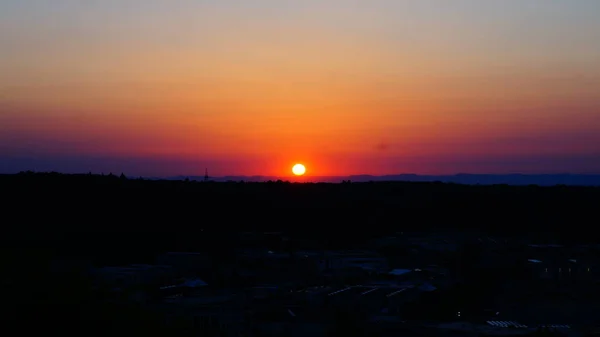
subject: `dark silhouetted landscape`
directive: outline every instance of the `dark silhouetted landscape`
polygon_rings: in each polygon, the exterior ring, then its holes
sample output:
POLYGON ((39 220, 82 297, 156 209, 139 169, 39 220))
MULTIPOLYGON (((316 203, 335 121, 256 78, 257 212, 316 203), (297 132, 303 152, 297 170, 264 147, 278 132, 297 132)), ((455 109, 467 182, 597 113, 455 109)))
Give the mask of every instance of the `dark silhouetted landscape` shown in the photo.
MULTIPOLYGON (((382 176, 364 175, 340 176, 320 176, 307 178, 306 181, 314 182, 337 183, 345 181, 358 182, 392 182, 396 181, 405 182, 441 182, 474 185, 474 184, 489 185, 507 184, 510 185, 528 185, 551 186, 559 185, 580 186, 600 186, 600 175, 584 174, 472 174, 438 175, 398 174, 400 175, 386 175, 382 176)), ((284 178, 273 176, 225 176, 221 177, 213 177, 212 180, 219 182, 227 182, 236 181, 255 182, 276 181, 284 178)), ((151 178, 154 179, 183 180, 187 179, 199 181, 203 181, 203 177, 197 176, 177 176, 166 178, 151 178)))
POLYGON ((394 334, 441 335, 452 331, 464 334, 493 334, 504 331, 513 334, 589 334, 598 322, 598 278, 600 250, 595 233, 600 187, 554 186, 464 185, 438 182, 292 183, 282 181, 256 182, 226 182, 129 179, 124 175, 73 175, 27 172, 0 176, 0 190, 7 197, 3 204, 2 252, 5 268, 3 304, 10 314, 4 318, 7 323, 24 324, 21 331, 36 330, 22 321, 33 316, 51 332, 105 336, 126 333, 130 335, 241 336, 390 336, 394 334), (68 325, 54 317, 69 317, 68 325))
POLYGON ((2 336, 23 335, 142 337, 600 337, 600 171, 600 0, 355 0, 82 1, 68 0, 0 0, 0 325, 2 336))

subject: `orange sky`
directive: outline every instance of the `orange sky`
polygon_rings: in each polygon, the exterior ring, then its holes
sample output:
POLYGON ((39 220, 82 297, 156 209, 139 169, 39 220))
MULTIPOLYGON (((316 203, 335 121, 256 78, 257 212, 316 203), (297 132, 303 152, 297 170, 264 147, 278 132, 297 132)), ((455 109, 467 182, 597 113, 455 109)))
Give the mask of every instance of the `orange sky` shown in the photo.
POLYGON ((124 9, 112 1, 86 6, 62 0, 52 10, 42 3, 25 5, 12 0, 0 6, 0 45, 4 55, 0 62, 0 157, 13 162, 3 170, 26 169, 22 156, 46 158, 43 167, 61 169, 61 158, 89 157, 86 165, 63 166, 62 170, 96 171, 106 161, 138 158, 141 164, 126 166, 136 174, 203 174, 204 166, 216 167, 219 175, 288 175, 293 162, 304 162, 312 175, 482 172, 499 173, 540 171, 600 172, 600 80, 599 22, 589 12, 597 3, 584 0, 518 8, 519 1, 507 1, 501 12, 497 5, 461 0, 454 7, 433 1, 411 6, 406 2, 373 1, 372 5, 352 1, 344 7, 314 3, 292 9, 272 1, 259 1, 264 7, 248 7, 230 0, 221 5, 200 5, 189 2, 168 6, 155 1, 137 2, 124 9), (142 163, 142 159, 156 164, 156 169, 142 163), (531 158, 539 158, 539 164, 531 163, 531 158), (508 166, 488 163, 513 163, 508 166))

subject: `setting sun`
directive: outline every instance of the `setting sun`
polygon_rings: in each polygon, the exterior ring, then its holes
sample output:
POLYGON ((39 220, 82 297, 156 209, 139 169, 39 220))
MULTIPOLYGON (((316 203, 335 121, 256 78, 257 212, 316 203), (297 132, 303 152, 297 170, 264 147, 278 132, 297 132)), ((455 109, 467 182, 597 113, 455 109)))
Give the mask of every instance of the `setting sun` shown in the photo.
POLYGON ((299 176, 304 175, 306 171, 306 169, 304 165, 300 164, 297 164, 293 166, 292 171, 294 175, 299 176))

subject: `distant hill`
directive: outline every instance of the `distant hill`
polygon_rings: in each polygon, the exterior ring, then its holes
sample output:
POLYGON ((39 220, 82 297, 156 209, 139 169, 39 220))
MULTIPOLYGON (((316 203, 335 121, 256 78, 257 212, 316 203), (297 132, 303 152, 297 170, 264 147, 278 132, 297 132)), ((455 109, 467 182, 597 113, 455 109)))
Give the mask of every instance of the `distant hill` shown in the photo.
MULTIPOLYGON (((354 182, 385 181, 433 182, 437 181, 441 182, 474 185, 478 184, 485 185, 505 184, 510 185, 532 185, 547 186, 560 185, 583 186, 600 186, 600 175, 560 174, 541 174, 537 175, 517 174, 498 175, 488 174, 471 174, 437 175, 398 174, 400 175, 386 175, 382 176, 364 175, 340 176, 322 176, 294 178, 297 181, 326 182, 338 183, 347 180, 354 182)), ((220 182, 225 181, 235 181, 258 182, 282 180, 291 180, 286 178, 271 176, 224 176, 222 177, 212 177, 211 180, 220 182)), ((172 180, 183 180, 187 178, 191 180, 203 180, 204 176, 178 176, 166 178, 172 180)))

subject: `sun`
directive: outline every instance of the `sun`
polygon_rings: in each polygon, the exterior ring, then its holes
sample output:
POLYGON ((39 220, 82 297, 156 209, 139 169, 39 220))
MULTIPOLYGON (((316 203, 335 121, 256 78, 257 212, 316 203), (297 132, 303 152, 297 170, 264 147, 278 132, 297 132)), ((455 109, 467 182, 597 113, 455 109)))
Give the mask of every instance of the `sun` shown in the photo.
POLYGON ((305 174, 306 170, 305 166, 301 164, 295 164, 292 169, 293 174, 297 176, 301 176, 305 174))

